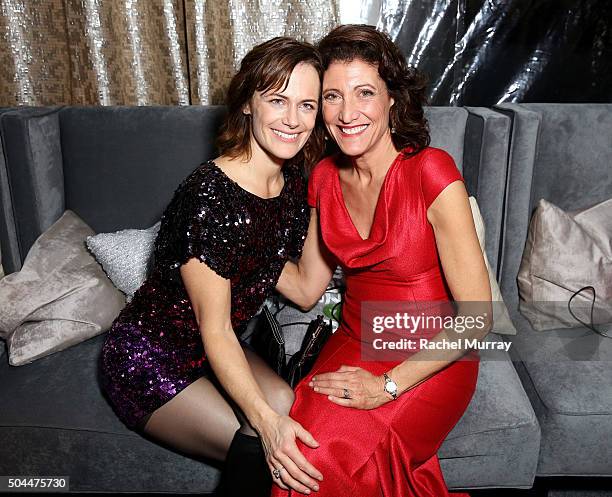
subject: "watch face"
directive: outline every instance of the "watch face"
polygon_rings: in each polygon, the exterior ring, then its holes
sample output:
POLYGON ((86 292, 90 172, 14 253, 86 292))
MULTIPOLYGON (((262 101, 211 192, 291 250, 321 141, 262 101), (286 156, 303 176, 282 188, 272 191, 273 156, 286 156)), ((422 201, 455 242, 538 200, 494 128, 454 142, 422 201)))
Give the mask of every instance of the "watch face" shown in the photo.
POLYGON ((385 389, 388 393, 392 393, 396 392, 397 388, 397 386, 395 382, 393 381, 388 381, 385 385, 385 389))

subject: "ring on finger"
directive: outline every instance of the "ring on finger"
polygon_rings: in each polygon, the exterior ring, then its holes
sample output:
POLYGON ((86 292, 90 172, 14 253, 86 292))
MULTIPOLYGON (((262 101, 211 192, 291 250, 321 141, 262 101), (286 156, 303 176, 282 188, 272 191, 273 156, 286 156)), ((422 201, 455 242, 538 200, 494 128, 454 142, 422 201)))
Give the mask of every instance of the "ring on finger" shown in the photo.
POLYGON ((280 477, 280 472, 283 468, 282 465, 279 469, 275 468, 272 472, 273 475, 275 479, 279 479, 280 477))
POLYGON ((350 393, 349 389, 345 388, 343 390, 343 398, 346 399, 350 399, 350 393))

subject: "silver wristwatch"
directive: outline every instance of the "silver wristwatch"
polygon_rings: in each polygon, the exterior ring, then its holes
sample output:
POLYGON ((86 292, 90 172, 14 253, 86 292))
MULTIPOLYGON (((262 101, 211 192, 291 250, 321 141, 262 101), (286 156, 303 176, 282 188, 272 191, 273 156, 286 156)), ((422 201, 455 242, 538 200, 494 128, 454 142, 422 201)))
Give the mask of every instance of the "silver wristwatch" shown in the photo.
POLYGON ((388 373, 384 373, 383 375, 385 380, 384 391, 392 396, 393 400, 397 399, 397 392, 398 388, 396 383, 386 374, 388 373))

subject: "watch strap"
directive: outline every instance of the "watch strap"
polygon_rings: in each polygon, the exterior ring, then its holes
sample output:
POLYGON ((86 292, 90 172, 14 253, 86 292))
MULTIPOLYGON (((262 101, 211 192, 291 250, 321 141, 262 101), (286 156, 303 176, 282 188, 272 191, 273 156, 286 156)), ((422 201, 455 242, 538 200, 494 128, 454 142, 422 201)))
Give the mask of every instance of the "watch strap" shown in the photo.
POLYGON ((385 392, 390 394, 393 398, 394 400, 397 399, 397 384, 386 374, 388 373, 383 373, 383 376, 385 380, 385 392), (396 387, 395 391, 393 392, 389 392, 386 388, 387 383, 393 383, 396 387))

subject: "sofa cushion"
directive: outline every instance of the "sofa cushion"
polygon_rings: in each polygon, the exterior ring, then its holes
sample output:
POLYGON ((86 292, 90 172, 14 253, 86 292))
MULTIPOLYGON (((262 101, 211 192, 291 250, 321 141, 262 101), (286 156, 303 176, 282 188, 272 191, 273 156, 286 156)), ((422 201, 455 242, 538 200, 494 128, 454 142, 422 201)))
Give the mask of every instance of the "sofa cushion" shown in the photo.
POLYGON ((502 244, 501 289, 518 332, 509 351, 516 361, 515 365, 535 410, 543 434, 537 475, 611 475, 612 445, 608 442, 612 427, 612 418, 608 410, 612 392, 610 383, 612 364, 612 341, 583 328, 535 332, 513 304, 518 304, 517 274, 527 235, 531 211, 539 199, 544 198, 567 211, 585 208, 612 197, 612 185, 609 166, 612 162, 612 150, 609 145, 612 132, 612 104, 507 104, 498 107, 513 118, 511 151, 509 160, 505 224, 502 244))
POLYGON ((542 476, 563 475, 599 475, 612 476, 612 445, 607 443, 612 427, 612 340, 604 338, 585 328, 548 330, 545 334, 534 331, 527 320, 517 311, 510 312, 519 333, 512 338, 513 344, 510 350, 518 372, 538 418, 542 430, 541 451, 537 474, 542 476))
POLYGON ((0 367, 0 403, 3 412, 0 417, 1 463, 3 474, 58 475, 70 475, 70 491, 141 492, 210 492, 216 487, 219 471, 209 465, 166 449, 126 428, 121 422, 103 396, 98 383, 98 359, 105 335, 100 335, 67 350, 18 368, 11 367, 3 361, 0 367))
POLYGON ((87 237, 86 242, 87 246, 117 289, 124 293, 128 302, 132 299, 135 292, 143 284, 152 265, 154 244, 161 222, 158 221, 154 226, 143 230, 135 229, 127 229, 109 233, 101 233, 87 237))
MULTIPOLYGON (((474 484, 467 488, 502 487, 531 488, 539 455, 540 431, 536 417, 507 352, 500 350, 482 350, 480 354, 480 366, 476 391, 465 413, 447 437, 438 453, 446 482, 450 488, 461 488, 462 483, 468 481, 474 484)), ((498 341, 499 337, 490 334, 485 341, 498 341)))
POLYGON ((518 275, 518 283, 521 300, 519 308, 535 330, 581 327, 581 322, 599 324, 612 322, 612 199, 578 212, 566 212, 542 198, 532 218, 518 275), (588 286, 593 287, 593 291, 577 292, 588 286))
POLYGON ((125 304, 125 300, 121 293, 115 288, 85 247, 85 238, 94 233, 76 214, 68 210, 44 233, 37 239, 28 254, 21 271, 11 274, 0 280, 0 299, 3 303, 0 319, 0 335, 8 341, 10 361, 11 365, 22 365, 49 354, 63 350, 108 329, 125 304))
MULTIPOLYGON (((5 442, 2 452, 3 468, 7 474, 58 474, 71 476, 71 489, 109 491, 211 491, 217 482, 218 472, 208 465, 163 449, 124 426, 103 397, 97 381, 97 362, 104 334, 65 351, 18 368, 0 365, 0 403, 3 407, 3 414, 0 418, 0 438, 5 442)), ((441 462, 447 482, 451 487, 515 486, 526 487, 532 484, 539 440, 539 432, 532 410, 504 352, 483 351, 477 390, 465 414, 447 438, 440 451, 441 462)))

